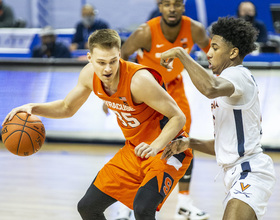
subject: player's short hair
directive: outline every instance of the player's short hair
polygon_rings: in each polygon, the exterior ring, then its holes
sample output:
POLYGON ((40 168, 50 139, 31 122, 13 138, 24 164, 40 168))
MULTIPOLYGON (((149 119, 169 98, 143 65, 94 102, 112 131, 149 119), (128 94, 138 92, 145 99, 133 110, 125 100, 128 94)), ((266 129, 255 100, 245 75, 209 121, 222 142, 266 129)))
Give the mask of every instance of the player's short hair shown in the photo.
POLYGON ((222 18, 220 17, 217 22, 215 22, 212 26, 212 35, 218 35, 222 37, 225 41, 230 42, 233 46, 238 48, 239 50, 239 55, 244 58, 245 56, 255 50, 257 46, 256 46, 255 42, 257 38, 258 33, 256 29, 248 22, 247 22, 243 19, 231 17, 224 17, 222 18))
POLYGON ((93 49, 97 47, 104 49, 110 49, 115 47, 119 49, 121 48, 121 40, 119 35, 115 30, 109 29, 102 29, 94 31, 88 38, 89 49, 92 54, 93 49))

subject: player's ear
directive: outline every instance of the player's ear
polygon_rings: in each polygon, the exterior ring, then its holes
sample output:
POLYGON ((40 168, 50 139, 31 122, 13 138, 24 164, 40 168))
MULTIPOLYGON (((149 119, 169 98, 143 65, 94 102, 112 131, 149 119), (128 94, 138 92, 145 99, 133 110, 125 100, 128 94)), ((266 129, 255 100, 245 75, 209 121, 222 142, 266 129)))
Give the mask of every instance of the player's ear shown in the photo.
POLYGON ((236 58, 239 54, 239 49, 236 47, 235 47, 231 49, 230 54, 230 59, 232 59, 236 58))
POLYGON ((91 61, 92 56, 90 52, 87 52, 87 58, 90 63, 91 61))

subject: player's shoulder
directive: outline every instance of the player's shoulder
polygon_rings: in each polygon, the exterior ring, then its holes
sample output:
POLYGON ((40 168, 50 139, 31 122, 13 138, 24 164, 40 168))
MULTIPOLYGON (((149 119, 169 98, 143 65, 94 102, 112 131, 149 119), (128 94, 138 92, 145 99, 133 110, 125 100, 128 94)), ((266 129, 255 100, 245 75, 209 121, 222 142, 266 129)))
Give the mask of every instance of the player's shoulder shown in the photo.
POLYGON ((242 65, 235 65, 237 66, 232 66, 227 68, 222 71, 222 74, 236 74, 241 73, 239 74, 250 71, 245 67, 242 65))
POLYGON ((85 83, 86 85, 89 81, 91 82, 93 81, 88 79, 93 79, 94 71, 93 67, 91 63, 89 63, 85 65, 81 71, 79 77, 79 81, 85 83))
POLYGON ((232 66, 225 69, 224 69, 220 75, 220 77, 237 81, 243 81, 247 78, 251 78, 251 73, 247 68, 242 65, 238 65, 236 66, 232 66))
POLYGON ((137 35, 142 37, 145 38, 150 35, 151 35, 151 29, 149 25, 147 24, 149 23, 144 23, 142 24, 137 28, 135 32, 137 35))
POLYGON ((136 70, 134 74, 133 75, 132 79, 137 82, 138 81, 142 78, 147 76, 149 73, 149 72, 146 68, 143 68, 136 70))
POLYGON ((142 86, 147 85, 145 84, 151 80, 154 81, 155 79, 155 78, 151 72, 150 69, 146 68, 140 68, 142 69, 138 69, 135 73, 132 78, 132 81, 131 82, 135 85, 142 86))
POLYGON ((93 67, 91 63, 87 63, 82 69, 80 73, 83 74, 85 74, 89 72, 94 71, 93 67))
POLYGON ((93 89, 93 83, 94 73, 94 69, 91 63, 89 63, 85 65, 81 71, 79 77, 78 84, 83 87, 91 90, 93 89))
POLYGON ((130 36, 127 41, 128 42, 133 42, 134 45, 137 41, 139 48, 144 48, 148 50, 149 48, 149 46, 148 46, 151 40, 151 31, 149 25, 146 23, 143 24, 141 24, 130 36))
POLYGON ((205 29, 204 25, 200 22, 190 18, 191 23, 191 27, 192 31, 204 31, 205 29))

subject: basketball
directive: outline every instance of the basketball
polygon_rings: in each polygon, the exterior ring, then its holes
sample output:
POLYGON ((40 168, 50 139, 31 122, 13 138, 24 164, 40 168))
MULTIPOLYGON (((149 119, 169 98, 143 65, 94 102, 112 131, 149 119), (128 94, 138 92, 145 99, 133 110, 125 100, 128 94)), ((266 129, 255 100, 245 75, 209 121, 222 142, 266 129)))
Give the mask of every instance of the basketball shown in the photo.
POLYGON ((35 153, 40 149, 43 144, 45 140, 45 129, 43 124, 37 116, 33 115, 29 115, 24 112, 20 112, 15 115, 12 120, 5 123, 2 129, 2 140, 6 148, 12 153, 19 156, 27 156, 31 155, 35 153))

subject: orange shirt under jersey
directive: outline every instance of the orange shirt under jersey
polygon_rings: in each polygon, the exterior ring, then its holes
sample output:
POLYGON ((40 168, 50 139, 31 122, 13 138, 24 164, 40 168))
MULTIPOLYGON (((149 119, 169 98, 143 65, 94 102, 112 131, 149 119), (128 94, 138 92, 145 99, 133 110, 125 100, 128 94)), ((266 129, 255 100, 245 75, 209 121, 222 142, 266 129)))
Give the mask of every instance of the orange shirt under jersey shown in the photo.
POLYGON ((93 88, 94 92, 99 98, 103 99, 108 108, 114 111, 117 117, 118 124, 122 130, 125 138, 132 143, 135 147, 142 142, 149 144, 158 137, 163 127, 168 120, 167 118, 144 103, 140 104, 135 104, 132 99, 131 90, 130 91, 131 80, 136 71, 142 69, 146 69, 153 74, 155 78, 161 86, 164 86, 161 75, 154 70, 147 67, 120 59, 120 76, 118 88, 116 93, 111 96, 108 96, 103 88, 101 80, 94 73, 93 84, 93 88))
POLYGON ((161 16, 152 19, 147 22, 151 30, 151 35, 152 39, 151 44, 151 49, 149 52, 144 50, 140 52, 138 52, 137 56, 137 60, 140 64, 151 67, 158 71, 163 77, 165 83, 168 83, 173 80, 182 72, 184 68, 183 64, 178 60, 180 59, 175 59, 173 63, 173 69, 169 70, 164 67, 160 65, 160 61, 161 53, 170 49, 174 47, 181 47, 185 49, 189 54, 194 44, 191 33, 191 19, 186 16, 182 16, 182 20, 181 27, 180 31, 174 43, 169 42, 164 36, 161 29, 160 22, 162 20, 161 16))

